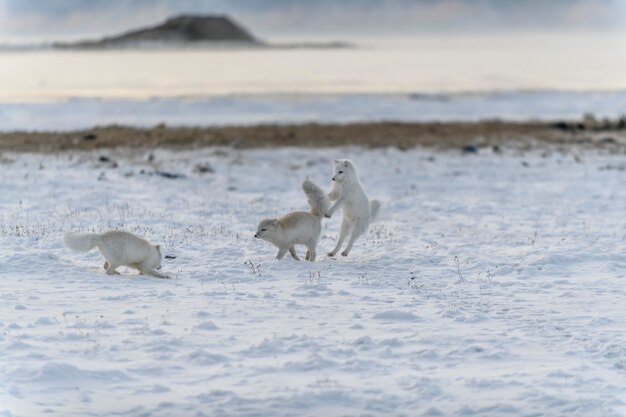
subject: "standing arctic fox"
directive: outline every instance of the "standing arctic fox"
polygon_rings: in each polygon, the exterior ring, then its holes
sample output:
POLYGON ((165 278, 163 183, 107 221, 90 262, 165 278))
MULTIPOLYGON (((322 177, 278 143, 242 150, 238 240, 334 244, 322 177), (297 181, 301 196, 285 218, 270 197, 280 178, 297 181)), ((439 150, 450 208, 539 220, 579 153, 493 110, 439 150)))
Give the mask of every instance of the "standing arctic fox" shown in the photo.
POLYGON ((294 259, 299 260, 294 245, 304 245, 308 248, 305 259, 313 262, 316 258, 316 248, 321 232, 321 219, 327 212, 330 202, 322 189, 307 178, 301 185, 311 208, 310 212, 297 211, 289 213, 282 217, 271 219, 263 219, 260 223, 255 238, 260 238, 269 242, 279 248, 276 259, 282 259, 288 250, 294 259))
POLYGON ((159 245, 152 245, 147 241, 130 233, 122 231, 109 231, 102 234, 88 233, 75 233, 69 232, 64 234, 64 242, 67 247, 73 250, 85 252, 97 247, 105 259, 104 268, 108 275, 120 275, 115 269, 120 266, 127 266, 139 270, 140 273, 155 276, 161 278, 170 278, 156 271, 156 269, 160 269, 161 261, 162 257, 159 245))
POLYGON ((330 218, 336 210, 343 207, 343 217, 340 229, 339 238, 335 247, 328 255, 333 257, 340 250, 345 239, 350 235, 350 239, 346 248, 342 253, 343 256, 347 256, 357 238, 367 231, 370 223, 377 217, 380 207, 380 203, 375 200, 370 202, 363 190, 359 181, 356 169, 353 163, 348 160, 333 160, 334 174, 332 178, 333 184, 331 192, 328 196, 332 201, 337 200, 327 213, 325 217, 330 218))

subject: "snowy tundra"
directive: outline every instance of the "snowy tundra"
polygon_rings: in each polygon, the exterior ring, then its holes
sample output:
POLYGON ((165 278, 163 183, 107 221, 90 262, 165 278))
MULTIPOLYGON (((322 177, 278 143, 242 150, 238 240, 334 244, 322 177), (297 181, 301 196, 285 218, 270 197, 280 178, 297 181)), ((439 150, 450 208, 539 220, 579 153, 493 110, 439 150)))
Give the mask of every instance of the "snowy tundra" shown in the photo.
POLYGON ((545 148, 525 154, 506 147, 500 154, 485 150, 469 155, 448 151, 343 148, 319 149, 153 151, 153 159, 141 151, 44 155, 4 153, 0 161, 0 416, 405 416, 626 416, 626 165, 622 155, 572 149, 565 153, 545 148), (286 259, 275 261, 275 248, 253 237, 259 219, 308 207, 299 184, 307 176, 324 187, 331 185, 331 160, 349 157, 360 169, 360 180, 369 196, 382 200, 381 217, 356 241, 349 258, 321 256, 334 247, 341 216, 323 220, 316 263, 286 259), (97 252, 76 253, 63 246, 64 231, 100 233, 110 229, 125 230, 161 245, 163 270, 173 277, 163 281, 120 266, 121 275, 107 276, 97 252))

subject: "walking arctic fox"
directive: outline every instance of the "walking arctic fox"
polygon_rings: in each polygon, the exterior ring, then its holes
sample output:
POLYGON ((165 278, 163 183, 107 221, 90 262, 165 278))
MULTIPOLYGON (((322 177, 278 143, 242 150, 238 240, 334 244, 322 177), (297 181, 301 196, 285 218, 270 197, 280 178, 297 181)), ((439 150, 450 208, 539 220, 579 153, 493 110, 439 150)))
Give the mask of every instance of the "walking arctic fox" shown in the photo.
POLYGON ((122 231, 109 231, 102 234, 88 233, 75 233, 69 232, 64 234, 64 242, 67 247, 73 250, 85 252, 97 247, 105 259, 104 268, 108 275, 121 275, 115 269, 120 266, 127 266, 139 270, 141 274, 146 274, 161 278, 170 278, 156 271, 156 269, 160 269, 161 261, 162 257, 159 245, 152 245, 147 241, 130 233, 122 231))
POLYGON ((260 238, 269 242, 279 248, 276 258, 281 260, 288 250, 294 259, 299 260, 294 245, 304 245, 308 248, 305 259, 313 262, 316 258, 316 248, 321 232, 321 219, 327 212, 330 202, 322 189, 307 178, 301 185, 311 208, 311 212, 294 211, 280 218, 264 219, 260 222, 255 238, 260 238))
POLYGON ((331 192, 328 196, 331 200, 336 201, 326 214, 326 218, 330 218, 338 208, 343 208, 343 217, 340 229, 339 238, 335 247, 328 255, 333 257, 340 250, 345 239, 350 235, 350 239, 346 248, 341 254, 347 257, 356 239, 367 231, 371 222, 375 220, 378 215, 380 208, 380 203, 375 200, 370 201, 364 192, 359 181, 356 169, 353 163, 348 160, 333 160, 334 174, 332 178, 333 184, 331 192))

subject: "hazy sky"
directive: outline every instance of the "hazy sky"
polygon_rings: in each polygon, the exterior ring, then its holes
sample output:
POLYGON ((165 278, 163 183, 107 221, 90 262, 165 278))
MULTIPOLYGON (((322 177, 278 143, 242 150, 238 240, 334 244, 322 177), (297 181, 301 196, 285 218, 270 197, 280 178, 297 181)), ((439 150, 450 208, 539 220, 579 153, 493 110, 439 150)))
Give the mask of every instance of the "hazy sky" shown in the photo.
POLYGON ((260 38, 285 37, 321 37, 332 38, 381 35, 396 36, 426 32, 449 33, 487 31, 539 31, 626 30, 626 0, 358 0, 96 0, 0 0, 0 42, 28 42, 56 39, 70 39, 112 34, 142 25, 157 23, 169 16, 184 13, 229 14, 260 38))

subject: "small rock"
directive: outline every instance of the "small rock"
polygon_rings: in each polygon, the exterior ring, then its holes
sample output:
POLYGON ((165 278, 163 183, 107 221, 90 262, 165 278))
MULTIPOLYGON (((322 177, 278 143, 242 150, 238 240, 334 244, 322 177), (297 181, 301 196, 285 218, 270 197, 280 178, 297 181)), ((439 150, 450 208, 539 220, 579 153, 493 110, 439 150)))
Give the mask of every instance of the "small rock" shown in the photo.
POLYGON ((177 173, 173 173, 164 171, 155 171, 156 174, 168 179, 181 179, 185 178, 185 175, 177 173))
POLYGON ((603 137, 597 142, 602 143, 615 143, 617 142, 615 138, 611 137, 603 137))
POLYGON ((88 133, 83 136, 83 140, 88 141, 93 141, 97 139, 97 135, 93 133, 88 133))
POLYGON ((213 167, 208 163, 199 163, 194 166, 193 171, 193 172, 202 174, 207 173, 214 173, 215 171, 213 167))
POLYGON ((585 130, 585 125, 582 123, 571 123, 560 121, 562 122, 557 122, 550 125, 553 128, 568 132, 572 132, 576 131, 585 130))
POLYGON ((591 130, 592 130, 598 127, 598 122, 594 115, 590 113, 586 113, 583 118, 583 122, 584 128, 591 130))
POLYGON ((556 122, 551 125, 551 127, 561 130, 570 130, 570 126, 568 123, 564 122, 556 122))
POLYGON ((462 152, 465 154, 473 153, 477 153, 479 152, 479 148, 478 146, 473 144, 469 144, 462 147, 462 152))

